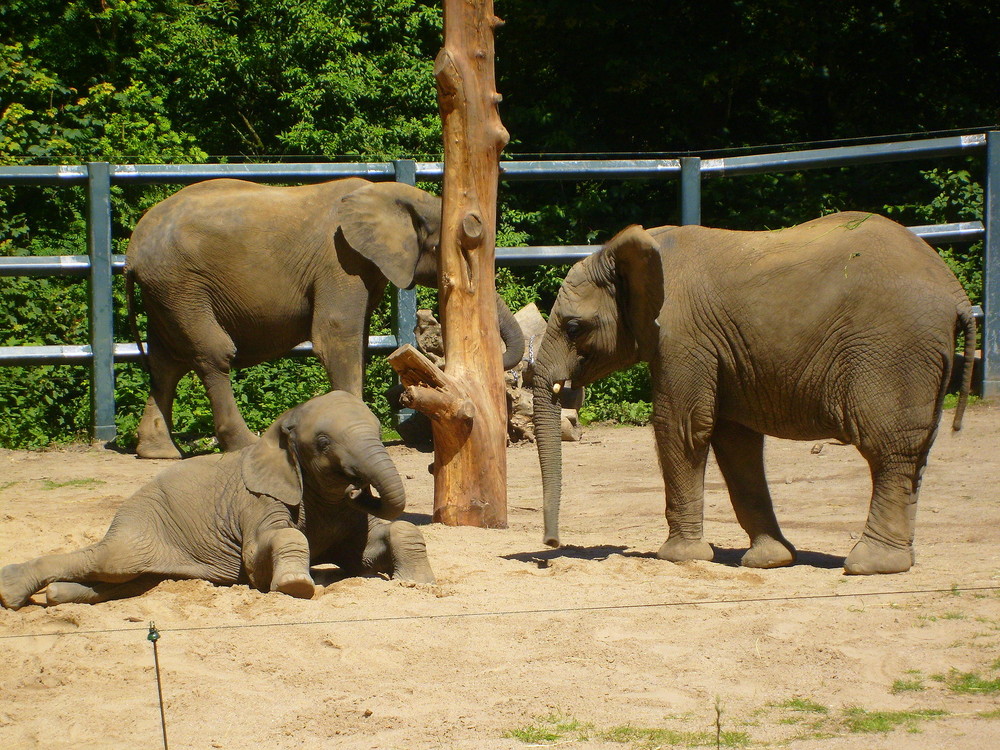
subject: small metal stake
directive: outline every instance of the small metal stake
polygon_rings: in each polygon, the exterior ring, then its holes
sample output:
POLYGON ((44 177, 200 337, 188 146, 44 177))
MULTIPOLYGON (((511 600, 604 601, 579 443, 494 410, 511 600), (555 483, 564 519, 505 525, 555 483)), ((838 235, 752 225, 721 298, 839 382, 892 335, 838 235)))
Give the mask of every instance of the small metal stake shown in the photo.
POLYGON ((165 713, 163 700, 161 679, 158 656, 157 642, 160 637, 160 633, 156 628, 154 623, 150 622, 147 638, 153 645, 154 662, 161 719, 161 724, 164 750, 168 750, 168 745, 165 721, 165 713))

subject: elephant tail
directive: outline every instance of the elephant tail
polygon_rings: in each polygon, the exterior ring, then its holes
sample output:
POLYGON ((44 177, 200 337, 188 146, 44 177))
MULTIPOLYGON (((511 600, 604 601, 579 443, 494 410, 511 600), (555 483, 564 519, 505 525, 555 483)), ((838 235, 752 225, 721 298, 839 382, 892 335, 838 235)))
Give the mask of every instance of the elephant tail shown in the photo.
POLYGON ((125 289, 127 308, 127 314, 130 331, 140 354, 140 360, 144 369, 150 374, 150 369, 148 359, 148 355, 144 346, 137 324, 135 304, 135 275, 134 270, 127 266, 124 273, 125 279, 125 289))
POLYGON ((959 319, 964 332, 964 348, 963 369, 958 401, 953 422, 953 430, 957 431, 961 429, 964 415, 972 382, 975 357, 977 330, 976 321, 968 305, 959 310, 959 319))

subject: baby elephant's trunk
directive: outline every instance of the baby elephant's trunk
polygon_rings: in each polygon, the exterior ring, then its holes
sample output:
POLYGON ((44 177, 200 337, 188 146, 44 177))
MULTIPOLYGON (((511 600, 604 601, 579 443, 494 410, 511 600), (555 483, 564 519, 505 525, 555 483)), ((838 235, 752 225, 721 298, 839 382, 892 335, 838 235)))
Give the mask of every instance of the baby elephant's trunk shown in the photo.
POLYGON ((377 498, 368 493, 361 493, 355 500, 357 505, 371 515, 390 521, 399 517, 404 512, 406 499, 404 486, 395 466, 381 441, 376 437, 363 439, 355 443, 356 467, 358 477, 371 485, 378 494, 377 498))

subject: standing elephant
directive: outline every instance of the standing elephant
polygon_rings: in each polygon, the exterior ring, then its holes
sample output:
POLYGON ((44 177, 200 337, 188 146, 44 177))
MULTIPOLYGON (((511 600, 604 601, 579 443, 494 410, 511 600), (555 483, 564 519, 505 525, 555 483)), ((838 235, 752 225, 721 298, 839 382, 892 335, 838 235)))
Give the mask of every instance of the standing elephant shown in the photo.
POLYGON ((764 474, 763 435, 802 440, 833 438, 855 445, 870 465, 874 488, 864 533, 845 561, 845 571, 856 574, 903 572, 912 566, 915 511, 919 483, 937 428, 953 364, 957 333, 964 333, 966 365, 953 429, 959 430, 969 388, 975 341, 975 322, 964 289, 934 250, 905 228, 881 216, 842 212, 779 231, 743 232, 698 227, 626 228, 599 251, 571 268, 554 304, 536 367, 534 396, 536 436, 543 481, 546 543, 558 547, 558 516, 561 487, 558 393, 566 386, 581 386, 642 360, 651 363, 654 431, 665 488, 669 535, 657 556, 668 561, 712 560, 713 550, 703 538, 704 473, 709 446, 713 447, 738 519, 752 542, 741 563, 760 568, 792 564, 796 552, 779 530, 764 474))
POLYGON ((308 599, 315 592, 309 564, 330 561, 352 576, 369 571, 420 582, 434 581, 421 531, 408 521, 392 521, 404 511, 405 494, 401 478, 380 439, 380 423, 358 397, 337 390, 292 408, 279 417, 256 443, 237 452, 195 457, 164 471, 121 505, 102 541, 74 552, 44 556, 0 569, 0 603, 15 610, 47 586, 47 603, 91 603, 130 596, 164 578, 199 578, 219 584, 248 583, 260 589, 308 599))
MULTIPOLYGON (((185 188, 151 208, 137 223, 127 253, 126 276, 130 315, 134 314, 134 284, 139 283, 148 317, 148 358, 152 390, 138 428, 137 454, 144 458, 177 458, 181 456, 171 438, 172 406, 179 380, 193 369, 204 383, 211 405, 216 433, 222 450, 237 450, 255 439, 238 410, 229 376, 231 368, 250 366, 282 355, 309 339, 333 387, 361 396, 364 356, 371 314, 381 300, 387 281, 403 289, 418 283, 435 287, 442 200, 412 186, 350 178, 320 184, 292 187, 265 186, 234 179, 209 180, 185 188)), ((523 337, 512 314, 497 296, 506 369, 519 362, 523 351, 523 337)))

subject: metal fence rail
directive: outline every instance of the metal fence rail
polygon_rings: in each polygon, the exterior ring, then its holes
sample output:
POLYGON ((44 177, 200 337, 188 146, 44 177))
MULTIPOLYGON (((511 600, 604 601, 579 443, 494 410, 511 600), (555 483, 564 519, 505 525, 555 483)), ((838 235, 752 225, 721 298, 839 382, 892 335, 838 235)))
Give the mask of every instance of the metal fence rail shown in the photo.
MULTIPOLYGON (((87 165, 0 167, 0 185, 84 185, 88 195, 88 256, 0 257, 0 276, 70 276, 90 280, 90 345, 0 347, 0 365, 70 364, 91 366, 93 439, 104 442, 114 440, 114 363, 139 360, 136 344, 114 342, 111 279, 124 268, 124 256, 112 254, 111 186, 115 184, 186 184, 225 176, 261 182, 312 182, 355 176, 373 180, 394 180, 410 184, 443 179, 444 163, 401 160, 389 163, 306 164, 118 165, 91 163, 87 165)), ((701 218, 701 187, 702 179, 948 157, 986 152, 985 225, 977 221, 910 228, 932 244, 984 240, 984 312, 977 310, 984 329, 981 393, 988 397, 1000 395, 1000 130, 974 135, 704 159, 691 155, 677 158, 501 162, 501 181, 624 179, 678 179, 680 186, 680 224, 698 224, 701 218)), ((570 264, 597 250, 597 245, 497 248, 497 266, 570 264)), ((369 349, 378 352, 389 352, 401 343, 412 343, 416 309, 415 290, 398 290, 395 298, 392 336, 370 336, 369 349)), ((310 354, 308 342, 293 350, 292 355, 310 354)))

